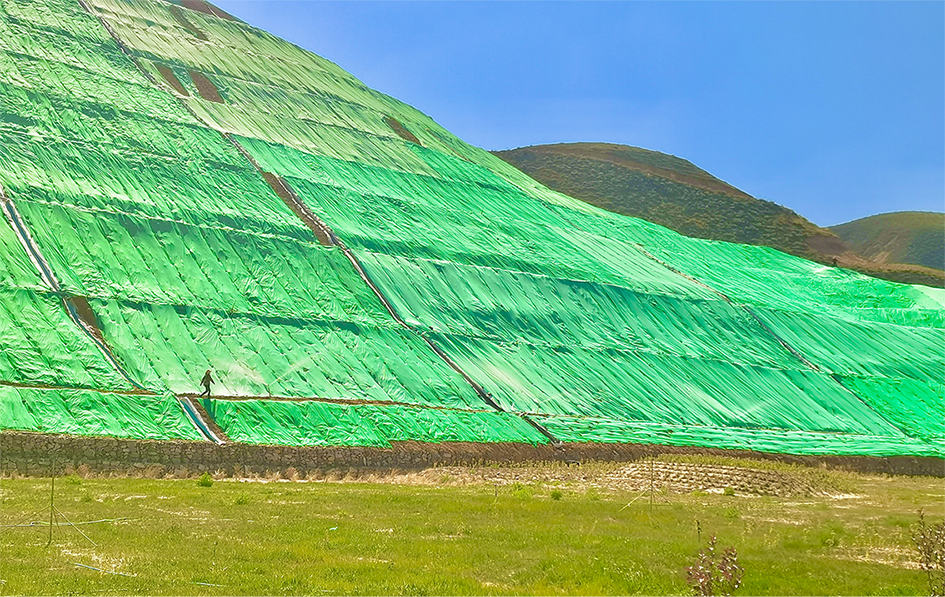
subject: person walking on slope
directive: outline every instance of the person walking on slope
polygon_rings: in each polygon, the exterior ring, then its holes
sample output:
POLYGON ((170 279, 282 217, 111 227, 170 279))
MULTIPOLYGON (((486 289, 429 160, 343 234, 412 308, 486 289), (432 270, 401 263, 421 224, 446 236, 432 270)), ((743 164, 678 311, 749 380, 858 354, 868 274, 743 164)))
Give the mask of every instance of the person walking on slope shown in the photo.
POLYGON ((211 375, 211 370, 208 369, 202 379, 200 383, 206 389, 200 395, 201 397, 205 395, 209 398, 210 396, 210 388, 214 381, 211 375))

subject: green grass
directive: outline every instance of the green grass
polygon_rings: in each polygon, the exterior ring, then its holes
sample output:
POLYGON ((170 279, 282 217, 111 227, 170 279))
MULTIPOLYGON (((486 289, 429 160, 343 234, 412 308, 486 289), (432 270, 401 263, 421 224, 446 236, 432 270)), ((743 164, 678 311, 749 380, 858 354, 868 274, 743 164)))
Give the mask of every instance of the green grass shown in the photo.
MULTIPOLYGON (((909 533, 918 509, 940 513, 945 500, 941 479, 858 477, 851 481, 857 497, 788 499, 742 495, 657 493, 651 496, 586 486, 578 482, 540 481, 540 467, 522 467, 523 482, 505 485, 480 482, 469 484, 445 473, 432 477, 444 485, 216 481, 211 487, 199 487, 196 480, 102 479, 64 478, 56 482, 56 507, 73 522, 107 519, 128 519, 79 526, 95 545, 71 528, 59 528, 47 548, 48 528, 3 527, 0 537, 0 591, 9 594, 188 594, 211 595, 276 594, 687 594, 683 569, 700 549, 697 522, 704 540, 717 533, 721 547, 735 546, 746 572, 741 594, 921 594, 926 590, 924 574, 907 566, 914 558, 909 533), (81 564, 130 576, 102 573, 74 565, 81 564)), ((5 525, 48 519, 49 479, 3 479, 0 483, 0 522, 5 525)))

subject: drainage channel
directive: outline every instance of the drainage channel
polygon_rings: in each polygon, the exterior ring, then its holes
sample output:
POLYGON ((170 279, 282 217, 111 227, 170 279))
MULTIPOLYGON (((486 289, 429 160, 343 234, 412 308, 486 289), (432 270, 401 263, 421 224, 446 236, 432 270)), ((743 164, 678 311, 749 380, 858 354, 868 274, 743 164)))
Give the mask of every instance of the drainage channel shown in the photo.
MULTIPOLYGON (((448 366, 463 377, 486 404, 500 412, 506 412, 490 395, 437 346, 421 332, 410 327, 396 312, 386 298, 370 279, 355 256, 327 224, 314 214, 282 177, 266 172, 247 150, 229 133, 216 129, 204 120, 184 101, 179 97, 171 94, 186 111, 198 122, 210 130, 216 130, 241 153, 273 190, 313 233, 320 244, 338 247, 351 263, 359 275, 381 302, 394 320, 403 327, 420 337, 448 366)), ((85 0, 77 0, 84 10, 98 19, 110 36, 143 76, 159 89, 163 88, 147 69, 143 68, 139 61, 108 23, 106 19, 92 10, 85 0)), ((515 413, 554 444, 561 444, 550 432, 523 413, 515 413)))
POLYGON ((831 372, 826 372, 809 360, 773 330, 748 306, 734 301, 724 293, 714 288, 694 277, 679 270, 650 253, 641 245, 635 244, 636 248, 648 258, 671 272, 708 290, 717 295, 731 306, 744 312, 754 321, 769 335, 774 339, 788 352, 811 370, 820 373, 826 373, 835 383, 883 420, 888 422, 886 418, 876 411, 862 398, 844 385, 838 375, 831 372))
MULTIPOLYGON (((59 298, 64 309, 73 322, 96 346, 117 373, 138 391, 133 394, 154 396, 155 394, 139 384, 126 372, 105 342, 97 328, 80 313, 75 304, 75 300, 83 297, 73 297, 63 293, 61 285, 19 215, 12 200, 8 198, 0 186, 0 199, 4 214, 42 279, 59 298)), ((184 413, 198 431, 206 440, 219 444, 223 443, 207 426, 193 405, 178 399, 184 413)))
POLYGON ((208 440, 222 446, 225 442, 221 439, 210 429, 210 425, 203 418, 192 398, 177 397, 177 399, 182 409, 195 428, 208 440))

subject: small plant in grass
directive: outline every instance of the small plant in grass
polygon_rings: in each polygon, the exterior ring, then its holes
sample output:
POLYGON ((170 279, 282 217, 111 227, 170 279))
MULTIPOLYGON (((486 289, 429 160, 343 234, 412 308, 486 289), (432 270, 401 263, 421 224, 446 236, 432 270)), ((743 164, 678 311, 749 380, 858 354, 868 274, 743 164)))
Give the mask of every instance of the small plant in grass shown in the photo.
POLYGON ((686 568, 687 583, 696 595, 703 596, 730 595, 741 586, 744 573, 744 569, 738 565, 736 548, 730 547, 724 548, 720 554, 717 545, 717 538, 713 534, 706 547, 701 550, 692 565, 686 568))
POLYGON ((727 496, 734 496, 735 492, 734 488, 730 487, 731 486, 726 486, 723 490, 723 494, 727 496))
POLYGON ((208 472, 204 472, 197 481, 197 485, 200 487, 211 487, 214 481, 208 472))
POLYGON ((912 539, 920 555, 920 565, 927 575, 930 595, 934 597, 945 596, 945 522, 937 524, 929 524, 925 521, 924 512, 920 508, 919 513, 919 521, 912 533, 912 539))
POLYGON ((515 483, 512 487, 512 495, 517 498, 521 500, 527 500, 531 498, 533 494, 533 490, 531 487, 524 485, 520 483, 515 483))
POLYGON ((563 495, 561 491, 556 489, 556 490, 551 491, 550 495, 551 499, 557 501, 562 499, 563 495))

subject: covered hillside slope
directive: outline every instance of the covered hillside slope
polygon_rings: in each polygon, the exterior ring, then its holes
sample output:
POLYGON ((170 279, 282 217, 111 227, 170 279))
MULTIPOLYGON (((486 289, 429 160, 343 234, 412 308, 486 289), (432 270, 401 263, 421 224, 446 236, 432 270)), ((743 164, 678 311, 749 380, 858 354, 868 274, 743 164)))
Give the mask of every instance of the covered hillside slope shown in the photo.
POLYGON ((876 215, 829 227, 854 250, 867 258, 882 263, 908 263, 941 270, 945 269, 945 214, 936 212, 896 212, 876 215))
POLYGON ((532 146, 493 153, 549 187, 607 210, 644 219, 667 227, 687 236, 769 246, 797 256, 827 261, 849 250, 835 234, 812 223, 789 209, 769 201, 760 200, 713 176, 685 159, 655 151, 629 146, 604 143, 565 143, 532 146))
POLYGON ((186 401, 208 368, 219 382, 202 408, 231 441, 296 445, 386 446, 392 441, 550 442, 645 442, 812 454, 945 455, 941 374, 945 291, 888 283, 760 247, 691 239, 645 221, 610 213, 549 190, 487 152, 469 146, 411 107, 367 88, 336 65, 216 11, 198 0, 179 5, 156 0, 0 0, 0 179, 5 217, 0 226, 0 419, 5 429, 160 438, 209 438, 186 401))
POLYGON ((942 272, 896 258, 873 260, 874 252, 868 254, 849 244, 839 230, 819 227, 791 210, 772 202, 758 199, 720 180, 686 160, 659 152, 630 146, 604 143, 564 143, 525 147, 493 153, 550 188, 613 212, 640 218, 662 225, 688 236, 772 247, 794 255, 826 263, 837 257, 841 265, 871 275, 895 281, 942 287, 945 279, 942 272))

